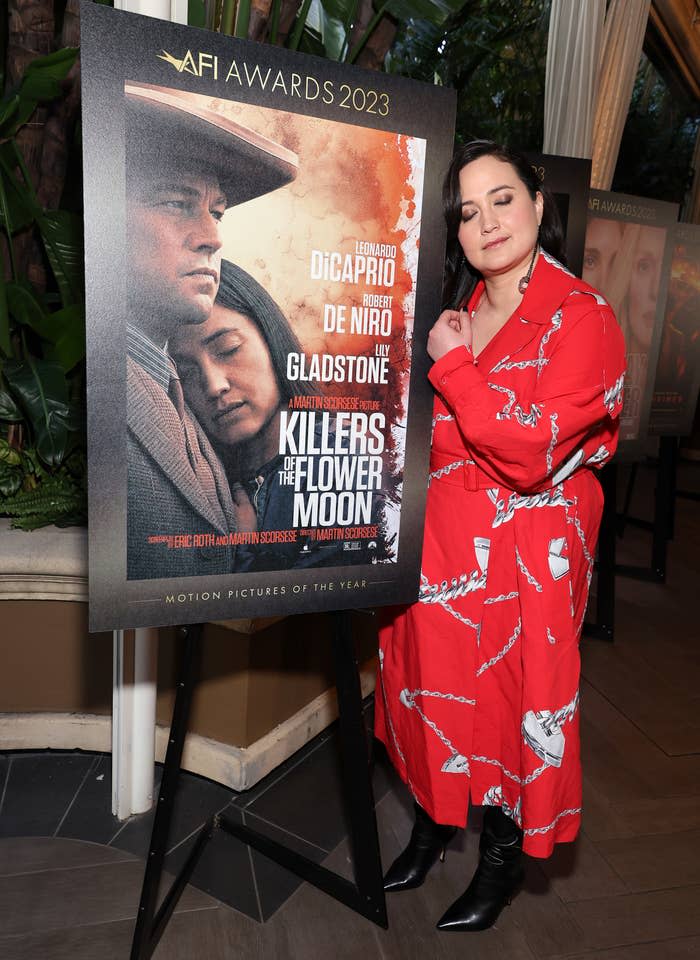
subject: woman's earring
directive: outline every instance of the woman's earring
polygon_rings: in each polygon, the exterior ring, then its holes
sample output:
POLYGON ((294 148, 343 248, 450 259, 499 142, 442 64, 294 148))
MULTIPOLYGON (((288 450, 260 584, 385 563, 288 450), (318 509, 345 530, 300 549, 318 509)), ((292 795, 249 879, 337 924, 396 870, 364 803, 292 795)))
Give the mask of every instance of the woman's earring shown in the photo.
POLYGON ((540 247, 540 225, 538 225, 538 230, 536 242, 533 253, 526 275, 521 278, 518 283, 518 290, 520 294, 524 294, 529 284, 535 263, 540 247))

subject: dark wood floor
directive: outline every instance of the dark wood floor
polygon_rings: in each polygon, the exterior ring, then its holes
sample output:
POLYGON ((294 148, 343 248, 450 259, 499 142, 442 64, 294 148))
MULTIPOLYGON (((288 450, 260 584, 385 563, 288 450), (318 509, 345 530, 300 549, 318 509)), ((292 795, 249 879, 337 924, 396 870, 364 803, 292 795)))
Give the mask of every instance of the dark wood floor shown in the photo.
MULTIPOLYGON (((477 825, 453 842, 444 865, 437 866, 421 889, 388 897, 390 929, 382 931, 304 883, 263 925, 190 886, 155 955, 158 960, 257 958, 280 960, 445 960, 449 958, 528 960, 676 960, 700 957, 700 630, 694 602, 700 590, 697 545, 700 541, 700 505, 679 499, 675 541, 670 545, 668 581, 665 586, 618 578, 616 643, 586 640, 583 645, 582 724, 585 781, 583 833, 575 844, 560 847, 551 861, 529 861, 525 887, 492 930, 473 935, 436 933, 434 922, 466 885, 476 861, 477 825)), ((128 957, 144 862, 137 855, 110 847, 63 838, 11 837, 0 840, 0 956, 5 960, 114 960, 128 957)), ((409 806, 403 791, 396 784, 381 796, 377 809, 383 860, 387 864, 402 847, 410 828, 409 806)), ((647 560, 650 540, 643 532, 629 527, 619 550, 626 562, 647 560)), ((325 861, 335 870, 350 871, 347 849, 343 841, 325 861)), ((635 511, 648 513, 645 484, 640 481, 635 511)), ((700 468, 686 469, 684 485, 700 487, 700 468)))

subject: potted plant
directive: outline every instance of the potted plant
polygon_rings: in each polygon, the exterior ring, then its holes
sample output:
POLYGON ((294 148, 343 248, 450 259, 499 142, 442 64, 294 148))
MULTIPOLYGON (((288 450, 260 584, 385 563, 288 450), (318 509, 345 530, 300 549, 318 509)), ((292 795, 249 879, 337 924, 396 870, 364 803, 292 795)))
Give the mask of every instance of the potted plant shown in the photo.
MULTIPOLYGON (((73 212, 67 207, 65 184, 80 180, 65 174, 76 127, 78 99, 76 69, 77 47, 65 47, 21 65, 22 56, 34 56, 21 43, 13 52, 10 33, 0 106, 0 515, 11 517, 13 526, 29 529, 51 523, 62 525, 86 522, 84 383, 85 338, 81 222, 78 197, 73 212)), ((64 31, 69 28, 70 4, 64 15, 64 31)))

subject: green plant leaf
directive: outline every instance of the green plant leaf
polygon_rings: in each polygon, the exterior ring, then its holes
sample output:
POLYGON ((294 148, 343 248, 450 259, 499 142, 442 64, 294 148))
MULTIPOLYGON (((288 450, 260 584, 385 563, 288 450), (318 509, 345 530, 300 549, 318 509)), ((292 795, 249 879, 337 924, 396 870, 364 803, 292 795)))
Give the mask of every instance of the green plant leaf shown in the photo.
POLYGON ((85 316, 82 304, 74 304, 59 311, 49 314, 47 319, 52 331, 52 338, 54 346, 48 359, 54 359, 58 361, 65 372, 70 372, 79 362, 85 358, 86 347, 85 340, 85 316))
POLYGON ((339 20, 346 25, 351 25, 356 16, 359 5, 358 0, 323 0, 323 7, 329 17, 339 20))
POLYGON ((298 49, 302 34, 307 20, 309 9, 311 5, 311 0, 302 0, 302 4, 297 16, 292 30, 288 38, 287 43, 288 48, 294 50, 298 49))
POLYGON ((83 303, 75 303, 54 312, 48 312, 38 298, 34 290, 25 281, 6 284, 10 313, 18 323, 28 327, 53 346, 45 355, 46 359, 58 362, 67 374, 85 357, 85 317, 83 303))
POLYGON ((10 282, 5 285, 9 313, 15 322, 28 327, 46 339, 53 341, 52 330, 50 323, 50 318, 38 296, 27 280, 10 282))
POLYGON ((238 0, 235 21, 235 25, 234 36, 244 39, 247 38, 250 24, 251 8, 251 0, 238 0))
POLYGON ((83 257, 82 222, 80 217, 67 211, 58 210, 43 213, 36 218, 47 255, 56 279, 64 306, 82 301, 83 257))
POLYGON ((188 25, 201 28, 206 28, 206 15, 205 6, 203 0, 188 0, 188 25))
MULTIPOLYGON (((0 460, 0 494, 4 497, 11 497, 20 489, 22 482, 22 474, 20 470, 13 468, 4 462, 0 460)), ((0 501, 0 513, 4 513, 2 504, 0 501)))
POLYGON ((427 21, 434 24, 441 25, 453 14, 459 12, 465 5, 465 0, 389 0, 386 6, 386 12, 397 19, 402 21, 411 19, 427 21))
POLYGON ((0 226, 10 230, 13 234, 31 224, 40 210, 22 183, 17 178, 14 173, 14 152, 12 140, 0 144, 0 226))
POLYGON ((63 526, 86 523, 86 498, 84 486, 73 479, 65 470, 61 469, 54 474, 45 478, 40 485, 28 490, 19 490, 1 505, 0 510, 13 518, 12 527, 30 530, 52 523, 63 526))
POLYGON ((10 318, 7 300, 7 288, 5 282, 0 279, 0 349, 8 359, 11 355, 12 349, 10 335, 10 318))
POLYGON ((16 93, 0 101, 0 136, 5 137, 9 135, 9 131, 13 125, 20 103, 20 99, 16 93))
POLYGON ((23 362, 11 361, 5 364, 3 372, 7 381, 26 412, 33 431, 37 451, 41 459, 50 466, 58 466, 62 461, 66 451, 69 433, 77 428, 80 422, 75 410, 69 401, 68 388, 63 369, 58 363, 34 359, 29 356, 23 362))
POLYGON ((7 466, 14 467, 18 466, 22 464, 22 457, 20 452, 9 444, 4 438, 0 438, 0 461, 7 466))
POLYGON ((346 45, 346 35, 344 25, 340 18, 330 15, 327 6, 319 0, 311 0, 302 35, 299 45, 299 49, 305 52, 314 53, 336 61, 340 60, 346 45))
POLYGON ((56 51, 46 56, 32 60, 26 69, 17 91, 18 96, 25 101, 39 102, 53 99, 61 94, 61 85, 75 62, 78 54, 78 48, 67 47, 56 51))
POLYGON ((11 395, 5 391, 0 390, 0 419, 9 422, 20 422, 23 418, 22 412, 20 411, 11 395))

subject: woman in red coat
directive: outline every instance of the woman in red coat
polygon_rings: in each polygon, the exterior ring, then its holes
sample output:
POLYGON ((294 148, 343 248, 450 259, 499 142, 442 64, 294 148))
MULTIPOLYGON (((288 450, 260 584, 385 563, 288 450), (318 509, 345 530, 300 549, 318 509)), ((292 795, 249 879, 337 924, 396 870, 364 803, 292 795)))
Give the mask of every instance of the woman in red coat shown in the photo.
POLYGON ((486 140, 462 146, 447 173, 444 192, 448 234, 448 302, 465 308, 444 310, 430 332, 427 351, 434 362, 429 376, 436 392, 428 495, 419 602, 398 612, 380 632, 380 670, 376 730, 416 801, 416 823, 408 846, 386 873, 387 891, 418 887, 457 827, 465 826, 469 802, 485 807, 479 866, 470 885, 437 925, 442 930, 476 930, 491 926, 522 878, 521 854, 549 857, 555 843, 575 839, 581 820, 581 779, 579 745, 579 641, 591 577, 603 497, 594 472, 614 455, 623 396, 624 342, 613 313, 602 296, 559 264, 561 229, 551 195, 543 191, 528 160, 486 140))

